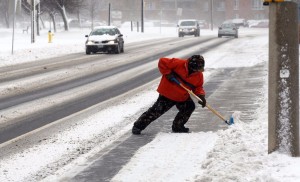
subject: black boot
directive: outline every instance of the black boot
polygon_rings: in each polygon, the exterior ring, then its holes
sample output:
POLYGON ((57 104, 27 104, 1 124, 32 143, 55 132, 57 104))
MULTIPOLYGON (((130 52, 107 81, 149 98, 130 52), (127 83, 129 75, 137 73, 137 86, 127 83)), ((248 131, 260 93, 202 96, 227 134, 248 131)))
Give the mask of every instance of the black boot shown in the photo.
POLYGON ((188 133, 189 132, 189 128, 187 128, 183 126, 178 126, 180 127, 173 125, 172 126, 172 131, 175 133, 188 133))
POLYGON ((134 126, 133 126, 132 130, 132 134, 136 135, 140 135, 142 130, 141 130, 138 128, 134 126))

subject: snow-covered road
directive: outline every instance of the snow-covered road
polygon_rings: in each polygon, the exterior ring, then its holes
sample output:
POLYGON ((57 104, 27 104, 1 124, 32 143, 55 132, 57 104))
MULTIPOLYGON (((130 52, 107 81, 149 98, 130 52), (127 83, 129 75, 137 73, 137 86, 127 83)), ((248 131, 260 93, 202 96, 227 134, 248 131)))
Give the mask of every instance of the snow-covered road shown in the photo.
MULTIPOLYGON (((249 123, 240 121, 228 129, 215 132, 200 132, 188 134, 182 134, 162 133, 157 135, 154 140, 137 151, 130 162, 122 168, 118 174, 114 177, 113 181, 147 181, 298 181, 300 177, 299 171, 300 165, 300 160, 279 153, 267 154, 267 87, 265 84, 263 96, 257 100, 258 108, 254 114, 257 119, 249 123), (172 141, 176 141, 177 145, 172 141)), ((56 128, 62 128, 56 132, 43 128, 42 134, 45 138, 30 146, 26 141, 20 144, 24 146, 13 146, 17 149, 26 146, 14 154, 13 149, 7 148, 1 152, 4 157, 0 157, 0 181, 35 181, 45 178, 45 181, 63 181, 65 176, 72 176, 73 169, 85 163, 89 159, 129 130, 135 120, 157 97, 155 89, 159 80, 155 80, 136 92, 122 95, 119 102, 108 101, 95 106, 87 117, 73 117, 73 125, 66 127, 57 123, 56 128), (65 164, 63 168, 61 164, 65 164)), ((239 39, 230 42, 204 54, 207 70, 231 67, 249 67, 261 63, 265 63, 268 59, 268 30, 240 29, 239 39)), ((58 56, 62 54, 83 51, 83 40, 74 39, 85 33, 73 31, 67 34, 63 33, 55 35, 55 39, 59 41, 50 45, 46 44, 40 39, 37 44, 19 47, 14 56, 9 55, 8 45, 10 41, 0 43, 2 50, 0 57, 1 65, 11 65, 19 62, 32 61, 51 56, 58 56), (67 51, 57 51, 63 48, 68 47, 67 51)), ((153 33, 142 35, 138 33, 128 33, 128 39, 137 40, 168 36, 176 37, 176 31, 171 30, 161 34, 153 33)), ((216 35, 216 32, 207 31, 203 30, 201 36, 216 35)), ((20 33, 17 37, 23 42, 26 37, 20 33)), ((205 75, 206 80, 210 79, 211 72, 207 71, 205 75)))

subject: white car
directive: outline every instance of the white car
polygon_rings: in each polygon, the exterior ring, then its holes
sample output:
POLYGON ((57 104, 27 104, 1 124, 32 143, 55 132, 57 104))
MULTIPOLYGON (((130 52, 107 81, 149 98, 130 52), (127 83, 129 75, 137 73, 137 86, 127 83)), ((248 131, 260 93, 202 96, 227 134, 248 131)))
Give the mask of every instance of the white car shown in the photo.
POLYGON ((86 54, 101 52, 115 53, 118 54, 124 52, 124 42, 123 35, 117 27, 113 26, 97 26, 92 30, 90 34, 85 36, 87 39, 85 44, 86 54))
POLYGON ((236 27, 236 25, 232 23, 224 23, 219 27, 218 32, 218 36, 219 38, 223 36, 235 36, 233 37, 238 38, 238 27, 236 27))
POLYGON ((200 28, 197 20, 193 19, 189 19, 185 20, 180 20, 177 26, 178 28, 178 37, 184 37, 186 35, 194 35, 195 37, 199 37, 200 35, 200 28))

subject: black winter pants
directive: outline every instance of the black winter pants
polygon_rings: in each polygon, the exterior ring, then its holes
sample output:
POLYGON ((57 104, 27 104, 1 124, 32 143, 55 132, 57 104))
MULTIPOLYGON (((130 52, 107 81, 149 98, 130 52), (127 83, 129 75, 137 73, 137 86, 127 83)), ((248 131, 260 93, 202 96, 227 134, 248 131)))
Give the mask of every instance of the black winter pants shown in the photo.
POLYGON ((150 107, 147 111, 142 114, 134 124, 134 126, 142 130, 143 130, 152 122, 158 118, 166 112, 172 107, 175 105, 179 111, 176 116, 173 122, 173 124, 177 127, 183 127, 184 125, 188 120, 195 109, 195 104, 191 98, 183 102, 179 102, 173 101, 161 95, 160 94, 157 100, 152 107, 150 107))

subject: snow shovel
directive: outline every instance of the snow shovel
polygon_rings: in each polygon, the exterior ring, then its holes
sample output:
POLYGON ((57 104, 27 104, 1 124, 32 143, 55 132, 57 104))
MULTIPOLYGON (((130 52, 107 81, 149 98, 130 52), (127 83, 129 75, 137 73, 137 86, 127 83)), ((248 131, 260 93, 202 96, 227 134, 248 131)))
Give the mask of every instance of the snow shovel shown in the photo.
MULTIPOLYGON (((206 104, 206 107, 221 119, 227 124, 230 125, 234 124, 234 121, 232 116, 231 116, 229 121, 227 120, 220 114, 215 110, 208 104, 206 104)), ((198 101, 202 102, 202 100, 195 94, 190 90, 185 87, 184 85, 179 82, 179 85, 184 89, 191 95, 195 97, 198 101)))

